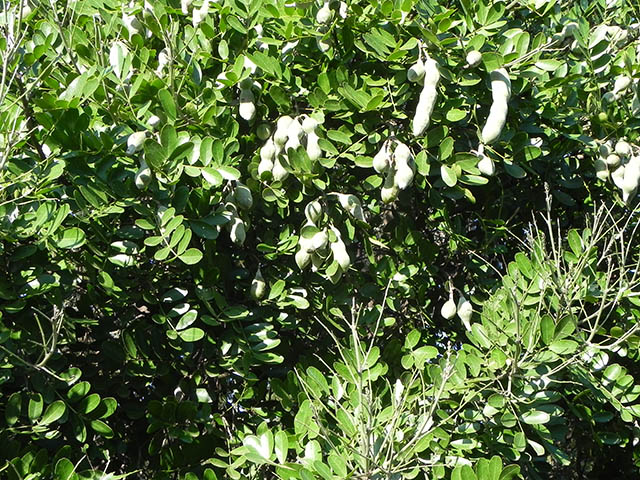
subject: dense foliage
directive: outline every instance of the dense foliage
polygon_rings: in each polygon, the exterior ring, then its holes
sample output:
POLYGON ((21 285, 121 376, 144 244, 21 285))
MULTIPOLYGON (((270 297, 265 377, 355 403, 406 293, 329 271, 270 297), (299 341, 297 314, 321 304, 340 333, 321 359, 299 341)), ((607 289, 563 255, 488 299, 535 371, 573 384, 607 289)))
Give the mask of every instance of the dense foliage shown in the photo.
POLYGON ((640 466, 640 357, 640 296, 637 189, 640 170, 639 124, 640 9, 633 1, 357 0, 293 3, 276 0, 145 0, 2 1, 0 12, 0 263, 0 473, 10 479, 152 478, 157 479, 273 478, 286 479, 511 479, 637 477, 640 466))

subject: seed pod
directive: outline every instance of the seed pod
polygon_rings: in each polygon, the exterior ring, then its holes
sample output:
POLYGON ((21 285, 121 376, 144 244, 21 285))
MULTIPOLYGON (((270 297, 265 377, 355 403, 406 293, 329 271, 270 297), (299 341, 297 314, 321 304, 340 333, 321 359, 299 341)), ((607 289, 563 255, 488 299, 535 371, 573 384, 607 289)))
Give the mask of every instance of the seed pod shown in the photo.
POLYGON ((389 168, 386 176, 385 181, 381 190, 381 199, 383 203, 387 204, 393 202, 398 196, 399 191, 398 187, 395 183, 395 168, 389 168))
POLYGON ((148 124, 151 129, 156 129, 159 125, 161 121, 160 117, 157 116, 157 115, 153 115, 149 118, 148 123, 148 124))
POLYGON ((344 209, 353 217, 361 221, 365 221, 365 219, 361 203, 357 196, 350 194, 338 194, 338 198, 339 202, 344 209))
POLYGON ((242 118, 247 121, 251 120, 255 117, 256 113, 255 101, 255 97, 253 93, 250 89, 244 89, 240 91, 239 103, 240 101, 239 109, 239 113, 242 118))
POLYGON ((622 75, 615 78, 614 87, 612 91, 613 95, 617 98, 630 86, 632 82, 631 78, 625 75, 622 75))
POLYGON ((301 248, 296 252, 295 257, 295 259, 296 263, 301 270, 302 270, 308 266, 311 260, 311 254, 308 250, 301 248))
POLYGON ((256 134, 259 139, 264 141, 268 139, 270 137, 271 133, 270 129, 268 124, 264 123, 261 123, 257 128, 256 134))
POLYGON ((467 53, 466 60, 467 64, 471 67, 475 67, 476 66, 481 62, 482 56, 480 52, 476 50, 473 50, 467 53))
POLYGON ((609 171, 606 162, 601 158, 597 158, 594 162, 594 166, 596 173, 597 178, 605 182, 609 177, 609 171))
POLYGON ((625 165, 621 165, 611 172, 611 178, 614 184, 619 188, 623 189, 625 173, 625 165))
POLYGON ((328 241, 328 236, 326 230, 321 230, 313 235, 311 245, 311 250, 315 251, 316 250, 320 250, 324 249, 327 245, 328 241))
POLYGON ((181 0, 181 10, 184 15, 188 15, 189 11, 189 7, 191 6, 192 1, 190 0, 181 0))
POLYGON ((127 148, 126 153, 130 155, 142 149, 146 136, 146 132, 141 131, 130 134, 127 140, 127 148))
POLYGON ((605 159, 605 163, 610 167, 616 167, 621 164, 621 160, 619 156, 615 154, 609 154, 605 159))
POLYGON ((625 166, 624 176, 621 189, 622 188, 623 192, 629 193, 633 191, 637 190, 638 186, 640 182, 640 157, 632 157, 628 163, 625 166))
POLYGON ((424 85, 417 105, 412 127, 412 132, 415 137, 420 136, 428 126, 430 122, 430 118, 435 105, 437 94, 437 86, 439 81, 440 75, 437 62, 429 57, 425 64, 424 85))
POLYGON ((305 208, 305 215, 308 221, 314 224, 320 219, 323 212, 322 207, 319 201, 315 200, 308 204, 305 208))
POLYGON ((637 188, 630 191, 623 191, 622 198, 623 202, 629 207, 633 199, 637 194, 637 188))
POLYGON ((293 120, 290 116, 284 116, 279 118, 276 125, 276 130, 273 137, 274 141, 277 145, 283 146, 287 142, 288 136, 288 128, 293 120))
POLYGON ((452 298, 448 300, 442 305, 440 313, 444 318, 449 319, 453 318, 456 314, 457 310, 456 305, 452 298))
POLYGON ((631 155, 632 151, 631 147, 629 143, 623 140, 621 140, 616 143, 615 148, 615 153, 623 157, 627 157, 627 156, 631 155))
POLYGON ((394 152, 395 164, 395 169, 394 182, 398 189, 403 190, 410 185, 414 177, 415 172, 414 169, 410 150, 405 143, 399 142, 394 152))
POLYGON ((284 167, 277 157, 273 164, 272 174, 275 181, 284 181, 289 175, 289 173, 284 167))
POLYGON ((129 33, 130 38, 131 37, 136 34, 141 34, 145 28, 135 15, 131 15, 123 14, 122 21, 129 33))
POLYGON ((316 37, 316 44, 319 50, 324 53, 328 51, 331 47, 330 39, 327 39, 327 41, 322 40, 322 38, 318 37, 316 37))
POLYGON ((329 3, 330 2, 326 1, 323 5, 318 11, 316 15, 316 21, 321 24, 325 24, 329 22, 331 19, 333 13, 331 9, 329 7, 329 3))
POLYGON ((140 163, 140 167, 137 171, 134 178, 135 183, 136 187, 140 190, 144 190, 148 186, 151 181, 152 177, 152 173, 145 160, 143 158, 140 163))
POLYGON ((316 161, 322 157, 322 151, 319 145, 319 139, 318 135, 314 132, 307 133, 306 147, 306 151, 308 156, 311 161, 316 161))
POLYGON ((482 143, 489 144, 498 139, 505 124, 508 110, 508 102, 511 92, 511 83, 507 72, 503 67, 490 73, 493 102, 485 125, 482 131, 482 143))
POLYGON ((473 309, 472 305, 468 300, 463 297, 462 296, 459 300, 457 308, 457 314, 460 319, 463 323, 467 331, 471 331, 471 327, 470 323, 473 313, 473 309))
POLYGON ((300 139, 303 133, 302 125, 300 123, 297 119, 293 119, 293 120, 289 125, 287 131, 287 135, 288 139, 285 145, 285 153, 290 149, 295 149, 301 145, 300 139))
POLYGON ((347 271, 350 267, 351 261, 345 246, 344 242, 338 237, 336 241, 331 243, 331 249, 333 256, 334 260, 338 263, 343 271, 347 271))
POLYGON ((258 269, 250 287, 250 296, 255 300, 259 300, 265 296, 266 290, 267 285, 262 275, 259 266, 258 269))
POLYGON ((414 83, 419 81, 424 77, 425 73, 425 66, 421 59, 418 59, 416 63, 415 63, 408 69, 407 74, 407 78, 410 82, 414 82, 414 83))
POLYGON ((314 132, 318 125, 318 122, 314 119, 310 117, 307 116, 303 121, 302 123, 302 127, 303 131, 307 134, 314 132))
POLYGON ((246 234, 245 225, 241 218, 235 216, 232 221, 231 225, 230 236, 232 242, 238 245, 242 245, 246 238, 246 234))
POLYGON ((477 165, 477 166, 481 173, 487 176, 493 176, 495 173, 495 164, 491 158, 483 154, 477 156, 481 159, 480 160, 477 165))
POLYGON ((373 167, 377 173, 383 173, 389 168, 390 162, 390 153, 388 147, 388 141, 385 141, 380 149, 373 159, 373 167))
POLYGON ((253 204, 253 200, 251 190, 245 185, 239 182, 237 182, 233 195, 236 205, 242 209, 247 210, 251 208, 253 204))

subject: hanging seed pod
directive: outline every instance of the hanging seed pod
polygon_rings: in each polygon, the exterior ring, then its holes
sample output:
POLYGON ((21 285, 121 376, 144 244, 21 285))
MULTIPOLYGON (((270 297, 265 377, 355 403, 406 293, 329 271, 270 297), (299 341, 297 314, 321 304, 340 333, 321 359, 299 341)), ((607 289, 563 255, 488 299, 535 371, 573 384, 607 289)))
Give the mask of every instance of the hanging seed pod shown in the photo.
POLYGON ((503 67, 490 73, 493 102, 486 122, 481 134, 483 143, 488 144, 492 143, 498 139, 505 125, 508 111, 508 103, 511 93, 511 83, 507 72, 503 67))
POLYGON ((255 300, 259 300, 263 298, 266 293, 266 289, 267 285, 262 275, 259 266, 258 269, 250 287, 250 296, 255 300))
POLYGON ((413 135, 417 137, 421 135, 429 125, 431 116, 436 102, 437 92, 437 86, 439 81, 440 75, 437 62, 430 57, 425 63, 424 85, 416 108, 416 112, 413 120, 412 131, 413 135))

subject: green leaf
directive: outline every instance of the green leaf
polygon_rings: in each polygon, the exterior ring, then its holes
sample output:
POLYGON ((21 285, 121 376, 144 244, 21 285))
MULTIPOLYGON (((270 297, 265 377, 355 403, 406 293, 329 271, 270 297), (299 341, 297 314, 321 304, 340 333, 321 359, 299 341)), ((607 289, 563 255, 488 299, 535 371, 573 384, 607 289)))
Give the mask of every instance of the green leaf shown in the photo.
POLYGON ((9 397, 6 404, 4 413, 7 425, 11 426, 15 424, 19 419, 21 413, 22 403, 22 396, 20 392, 13 392, 9 397))
POLYGON ((530 425, 536 425, 545 424, 549 422, 551 418, 549 414, 546 412, 538 410, 531 410, 522 414, 520 417, 523 422, 530 425))
POLYGON ((278 462, 282 464, 286 463, 286 459, 289 446, 287 433, 281 430, 275 434, 275 452, 278 462))
POLYGON ((28 416, 31 421, 34 421, 38 419, 42 413, 43 409, 43 399, 41 394, 37 393, 29 393, 28 412, 28 416))
POLYGON ((182 331, 178 332, 178 334, 183 341, 188 342, 195 342, 200 340, 204 337, 205 333, 202 329, 196 327, 192 327, 182 331))
POLYGON ((203 257, 203 253, 199 250, 195 248, 188 248, 184 253, 179 256, 179 259, 184 263, 188 265, 193 265, 198 263, 203 257))
POLYGON ((56 462, 55 469, 55 480, 71 480, 74 476, 75 468, 72 462, 66 458, 61 458, 56 462))
POLYGON ((173 97, 169 91, 165 88, 158 91, 158 98, 167 117, 171 122, 175 121, 177 113, 176 105, 173 97))
POLYGON ((454 169, 446 165, 441 165, 441 177, 443 181, 447 186, 452 187, 456 185, 457 181, 457 177, 454 169))
POLYGON ((114 434, 113 430, 104 422, 100 420, 92 420, 90 423, 91 428, 98 433, 106 438, 113 438, 114 434))
POLYGON ((84 244, 86 240, 86 237, 84 231, 77 227, 73 227, 64 230, 55 236, 55 240, 56 244, 59 248, 66 249, 73 249, 78 248, 84 244))
POLYGON ((57 400, 48 405, 48 406, 38 424, 47 425, 54 422, 64 415, 66 408, 66 404, 61 400, 57 400))

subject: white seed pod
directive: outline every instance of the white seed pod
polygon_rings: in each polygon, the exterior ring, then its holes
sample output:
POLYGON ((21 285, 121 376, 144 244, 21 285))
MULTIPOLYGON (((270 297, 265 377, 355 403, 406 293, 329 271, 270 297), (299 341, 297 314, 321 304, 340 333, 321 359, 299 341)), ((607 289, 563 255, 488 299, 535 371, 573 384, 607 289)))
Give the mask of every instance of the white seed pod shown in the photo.
POLYGON ((232 242, 238 245, 242 245, 246 238, 246 234, 245 225, 241 218, 235 215, 231 223, 230 236, 232 242))
POLYGON ((260 154, 261 160, 269 160, 273 161, 275 157, 276 153, 276 147, 272 139, 268 139, 264 145, 260 148, 260 154))
POLYGON ((389 141, 385 141, 380 149, 373 159, 373 167, 377 173, 383 173, 389 168, 390 164, 390 159, 391 155, 388 146, 389 141))
POLYGON ((443 317, 447 319, 451 319, 455 316, 457 312, 457 308, 455 303, 453 299, 451 298, 445 302, 442 306, 440 312, 443 317))
POLYGON ((397 162, 395 171, 394 182, 397 186, 399 190, 404 190, 411 184, 415 174, 414 169, 407 163, 397 162))
POLYGON ((624 176, 621 189, 622 188, 623 192, 629 193, 637 189, 640 182, 640 157, 636 156, 631 158, 629 162, 625 165, 625 169, 624 176))
POLYGON ((181 10, 184 15, 188 15, 190 6, 191 6, 192 2, 192 0, 181 0, 181 10))
POLYGON ((259 267, 252 282, 250 288, 250 296, 255 300, 259 300, 263 298, 266 293, 266 288, 267 286, 260 269, 259 267))
POLYGON ((604 160, 608 167, 614 167, 614 168, 620 165, 621 161, 620 157, 616 154, 609 154, 604 160))
POLYGON ((278 181, 282 182, 289 176, 289 172, 285 168, 277 157, 273 163, 272 173, 274 181, 278 181))
POLYGON ((301 142, 300 142, 303 132, 302 126, 298 120, 299 119, 293 119, 293 121, 289 124, 287 132, 287 136, 288 140, 285 144, 285 153, 290 149, 295 149, 301 145, 301 142))
POLYGON ((308 116, 303 120, 302 124, 302 128, 304 132, 304 133, 309 134, 315 131, 318 125, 318 122, 314 119, 308 116))
POLYGON ((149 119, 147 123, 151 129, 156 129, 159 125, 161 122, 161 121, 160 117, 156 115, 152 115, 149 119))
POLYGON ((437 62, 430 57, 425 63, 424 85, 420 95, 419 101, 416 108, 416 112, 413 120, 412 131, 413 135, 417 137, 421 135, 429 125, 431 116, 436 102, 437 92, 437 86, 439 81, 440 75, 437 62))
POLYGON ((489 176, 493 176, 495 173, 495 164, 491 158, 483 154, 479 154, 478 157, 480 159, 477 165, 478 168, 483 175, 489 176))
POLYGON ((424 63, 420 58, 407 70, 407 78, 409 81, 414 83, 420 81, 424 77, 425 73, 425 67, 424 63))
POLYGON ((601 158, 597 158, 594 162, 594 166, 596 173, 597 178, 603 181, 609 180, 609 171, 606 162, 601 158))
POLYGON ((329 6, 329 2, 327 0, 316 14, 316 21, 321 24, 326 24, 331 20, 333 13, 329 6))
POLYGON ((302 270, 308 266, 311 261, 311 253, 309 250, 301 248, 295 253, 295 260, 298 267, 302 270))
POLYGON ((242 118, 247 121, 252 120, 256 114, 255 97, 253 93, 250 89, 243 89, 240 91, 239 102, 239 113, 242 118))
POLYGON ((324 249, 327 245, 328 241, 328 236, 326 230, 321 230, 313 235, 311 245, 312 248, 310 250, 314 251, 316 250, 320 250, 324 249))
POLYGON ((250 210, 253 204, 253 199, 251 191, 247 186, 239 182, 237 182, 233 195, 235 202, 237 206, 244 210, 250 210))
POLYGON ((193 10, 192 22, 194 29, 207 17, 209 9, 209 4, 210 0, 204 0, 202 6, 198 9, 193 10))
POLYGON ((383 186, 381 190, 381 199, 383 203, 387 204, 393 202, 397 198, 399 193, 399 189, 395 182, 395 168, 389 168, 387 172, 383 186))
POLYGON ((311 161, 316 161, 322 157, 322 151, 319 145, 319 138, 317 134, 313 131, 307 134, 306 143, 306 151, 308 156, 311 161))
POLYGON ((623 201, 628 207, 637 194, 637 188, 629 191, 624 191, 623 189, 622 198, 623 201))
POLYGON ((624 165, 620 165, 615 169, 611 172, 611 179, 616 186, 621 189, 623 189, 625 173, 625 167, 624 165))
POLYGON ((632 82, 631 78, 625 75, 621 75, 615 78, 614 87, 612 92, 617 99, 620 95, 630 86, 632 82))
POLYGON ((464 325, 467 331, 471 331, 471 326, 470 322, 473 314, 473 309, 472 304, 468 300, 463 297, 462 296, 459 300, 457 308, 457 314, 460 319, 464 325))
POLYGON ((476 66, 480 63, 482 59, 482 55, 479 51, 475 50, 473 50, 467 53, 466 60, 467 64, 471 67, 475 67, 476 66))
POLYGON ((327 52, 331 47, 331 43, 330 45, 329 40, 325 41, 322 40, 322 38, 318 37, 316 39, 316 44, 318 48, 322 53, 327 52))
POLYGON ((289 125, 293 122, 293 118, 286 115, 281 117, 277 121, 276 126, 276 130, 273 137, 274 141, 277 145, 283 146, 287 142, 288 136, 288 129, 289 125))
POLYGON ((343 242, 339 236, 336 241, 331 243, 330 247, 333 255, 334 260, 338 263, 343 271, 347 271, 350 267, 351 263, 350 257, 343 242))
POLYGON ((511 83, 507 72, 504 68, 500 68, 491 72, 490 76, 493 101, 488 118, 482 131, 481 138, 482 142, 486 144, 490 144, 498 139, 506 122, 508 107, 508 103, 511 93, 511 83))
POLYGON ((338 12, 341 18, 346 19, 348 14, 348 6, 346 2, 342 1, 339 2, 339 7, 338 12))
POLYGON ((621 156, 626 157, 630 155, 632 151, 631 146, 629 143, 623 140, 621 140, 616 143, 615 148, 615 153, 621 156))
POLYGON ((621 188, 623 192, 628 193, 632 192, 638 188, 638 178, 633 170, 626 166, 625 170, 625 174, 623 179, 621 188))
POLYGON ((128 137, 127 142, 127 148, 126 153, 130 155, 142 149, 144 142, 146 138, 146 132, 142 131, 137 132, 133 133, 128 137))
POLYGON ((315 200, 308 204, 305 208, 305 215, 307 219, 311 224, 315 224, 321 218, 323 211, 322 206, 320 202, 315 200))
POLYGON ((353 217, 361 221, 365 221, 363 209, 360 201, 358 197, 352 194, 338 194, 338 198, 339 202, 344 209, 353 217))
POLYGON ((131 15, 123 14, 122 21, 128 31, 130 36, 132 36, 135 34, 140 34, 144 31, 144 27, 135 15, 131 15))
POLYGON ((144 190, 148 186, 151 181, 152 177, 152 173, 145 160, 143 158, 140 163, 140 167, 137 171, 134 178, 135 183, 136 187, 140 190, 144 190))

